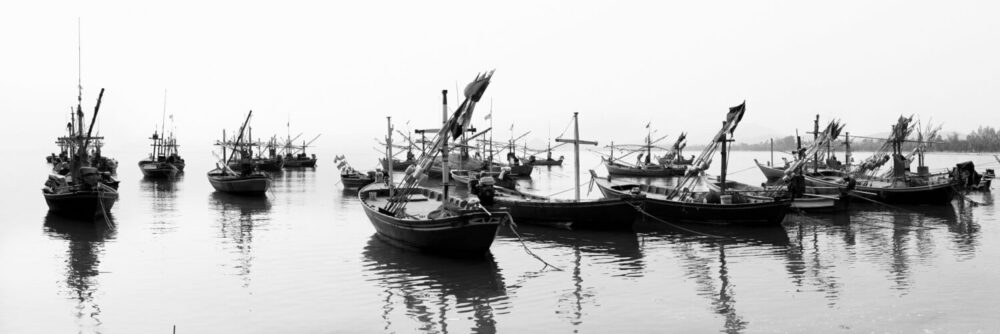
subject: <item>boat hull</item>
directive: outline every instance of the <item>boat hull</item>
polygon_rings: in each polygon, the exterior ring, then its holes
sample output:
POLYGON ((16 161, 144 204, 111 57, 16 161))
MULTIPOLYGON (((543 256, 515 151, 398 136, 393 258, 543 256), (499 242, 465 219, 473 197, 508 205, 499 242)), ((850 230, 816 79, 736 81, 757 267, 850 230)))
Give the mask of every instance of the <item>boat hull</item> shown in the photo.
POLYGON ((101 216, 110 211, 119 196, 117 192, 106 189, 101 191, 78 191, 62 193, 45 193, 44 196, 50 212, 67 217, 86 219, 101 216))
POLYGON ((384 213, 366 201, 369 192, 375 192, 384 197, 388 192, 384 185, 374 184, 365 187, 359 191, 358 195, 366 214, 379 236, 389 240, 393 243, 414 250, 456 257, 481 257, 486 255, 496 235, 504 217, 494 212, 492 216, 484 212, 469 212, 456 216, 439 219, 422 219, 398 218, 384 213))
POLYGON ((530 161, 529 160, 528 165, 539 166, 562 166, 563 160, 537 160, 535 161, 530 161))
POLYGON ((658 166, 647 168, 639 168, 615 164, 606 164, 609 175, 616 176, 650 177, 662 177, 683 176, 686 170, 686 167, 676 166, 658 166))
POLYGON ((144 177, 149 178, 172 178, 176 176, 179 171, 179 169, 173 165, 165 163, 152 162, 148 161, 143 161, 138 164, 144 177))
POLYGON ((245 195, 265 195, 270 186, 272 181, 267 175, 256 174, 248 176, 236 176, 214 175, 210 173, 208 177, 210 183, 216 191, 234 194, 245 195))
POLYGON ((374 179, 367 178, 351 177, 346 176, 342 175, 341 180, 345 188, 350 189, 359 189, 365 186, 374 182, 374 179))
POLYGON ((883 188, 858 186, 853 193, 869 199, 891 204, 913 204, 936 205, 947 205, 953 200, 955 193, 955 186, 951 183, 942 183, 933 185, 909 187, 891 187, 883 188))
POLYGON ((642 200, 610 199, 605 199, 574 201, 552 201, 520 199, 503 196, 497 196, 495 200, 494 209, 507 211, 520 223, 536 224, 540 225, 567 224, 572 228, 610 230, 631 230, 634 223, 640 215, 637 208, 642 206, 642 200))
POLYGON ((301 159, 291 158, 286 160, 285 158, 283 168, 298 168, 311 167, 315 167, 317 159, 301 159))
MULTIPOLYGON (((652 198, 648 195, 643 201, 643 210, 651 216, 671 222, 719 224, 739 226, 780 226, 791 205, 791 201, 779 199, 769 202, 730 204, 720 204, 685 202, 656 198, 652 198)), ((625 185, 617 189, 608 185, 606 181, 600 180, 596 182, 603 195, 607 198, 625 198, 633 195, 625 190, 633 185, 625 185)), ((634 185, 636 188, 642 185, 634 185)))

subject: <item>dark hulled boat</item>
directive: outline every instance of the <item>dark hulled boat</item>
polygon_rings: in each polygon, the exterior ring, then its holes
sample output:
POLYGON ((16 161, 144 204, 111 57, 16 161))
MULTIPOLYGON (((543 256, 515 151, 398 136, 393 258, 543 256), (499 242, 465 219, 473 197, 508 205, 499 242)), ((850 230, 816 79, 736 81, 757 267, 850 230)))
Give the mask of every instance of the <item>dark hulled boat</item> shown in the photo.
MULTIPOLYGON (((385 181, 369 184, 360 190, 358 195, 367 216, 380 237, 416 250, 456 257, 481 257, 487 254, 499 228, 508 216, 502 212, 488 212, 478 203, 449 197, 448 168, 448 141, 465 131, 476 105, 489 83, 492 72, 477 76, 465 89, 466 99, 444 123, 427 151, 422 154, 415 165, 407 169, 406 174, 398 185, 393 184, 391 171, 385 181), (430 167, 439 152, 442 156, 444 190, 441 192, 418 186, 421 180, 427 178, 424 174, 430 167)), ((392 159, 392 138, 393 131, 390 118, 386 140, 386 157, 392 159)), ((447 116, 447 91, 443 91, 444 112, 447 116)))
POLYGON ((383 183, 374 183, 362 188, 358 194, 366 214, 379 235, 394 242, 417 250, 458 257, 476 257, 486 255, 505 216, 488 213, 479 209, 477 205, 451 197, 444 200, 443 194, 427 188, 418 187, 409 191, 409 195, 398 200, 390 194, 389 187, 383 183), (406 211, 401 214, 388 211, 383 207, 393 202, 397 203, 406 202, 406 211))
POLYGON ((662 177, 683 176, 687 168, 683 166, 664 166, 656 164, 648 164, 637 166, 623 164, 615 162, 606 161, 606 165, 609 175, 616 176, 649 177, 662 177))
POLYGON ((246 152, 250 150, 248 144, 243 142, 244 132, 252 114, 252 109, 246 119, 235 142, 229 143, 225 141, 225 131, 223 135, 224 140, 217 145, 222 146, 223 156, 222 167, 218 167, 208 172, 207 177, 210 183, 216 191, 241 195, 265 195, 272 182, 270 176, 257 170, 252 160, 244 156, 240 160, 231 162, 239 167, 239 172, 229 168, 231 158, 239 152, 246 152), (232 154, 227 157, 226 150, 227 145, 232 145, 232 154))
POLYGON ((117 181, 110 182, 110 173, 102 173, 95 167, 90 166, 91 160, 88 153, 88 147, 92 141, 103 139, 91 136, 94 123, 98 114, 104 90, 102 89, 95 106, 94 113, 88 131, 84 134, 83 109, 78 103, 76 116, 77 126, 72 128, 73 134, 59 139, 67 143, 69 152, 74 152, 67 163, 66 176, 54 173, 49 175, 42 192, 50 212, 65 216, 86 219, 101 215, 106 216, 118 197, 117 189, 117 181))
POLYGON ((150 138, 153 142, 151 145, 153 150, 149 157, 139 162, 138 165, 144 177, 149 178, 174 178, 180 172, 179 168, 175 166, 173 162, 178 161, 171 158, 171 162, 168 162, 167 144, 167 138, 161 138, 158 133, 154 133, 150 138))
POLYGON ((591 170, 592 178, 606 198, 623 198, 640 194, 644 196, 643 210, 656 218, 671 222, 722 224, 737 226, 746 225, 779 226, 791 204, 791 200, 778 197, 758 198, 746 196, 726 188, 727 154, 730 141, 727 136, 735 131, 745 111, 745 103, 730 109, 722 128, 713 138, 698 158, 694 160, 683 180, 674 188, 632 183, 626 184, 613 184, 607 179, 598 178, 595 172, 591 170), (702 173, 718 148, 721 148, 721 171, 719 181, 722 188, 716 191, 695 191, 694 187, 703 179, 702 173))

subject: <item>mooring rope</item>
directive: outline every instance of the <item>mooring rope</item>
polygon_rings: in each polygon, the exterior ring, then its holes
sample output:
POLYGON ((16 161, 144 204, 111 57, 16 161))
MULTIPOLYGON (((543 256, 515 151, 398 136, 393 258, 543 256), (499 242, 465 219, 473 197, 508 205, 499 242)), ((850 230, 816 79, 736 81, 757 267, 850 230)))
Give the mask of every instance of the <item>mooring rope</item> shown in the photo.
MULTIPOLYGON (((551 197, 567 192, 578 188, 576 186, 545 196, 547 197, 551 197)), ((584 185, 590 182, 591 181, 587 181, 585 182, 581 182, 578 186, 582 187, 584 185)))
POLYGON ((952 184, 952 189, 954 190, 956 195, 967 201, 973 206, 978 206, 987 205, 987 204, 976 201, 969 198, 957 187, 953 185, 952 184))
MULTIPOLYGON (((507 224, 510 229, 514 234, 517 238, 523 248, 527 253, 546 265, 546 267, 552 267, 558 271, 562 271, 564 270, 549 263, 534 253, 528 248, 523 239, 517 231, 516 228, 516 223, 512 217, 509 212, 502 212, 507 216, 509 224, 507 224)), ((484 207, 480 206, 480 208, 489 215, 492 217, 493 213, 489 211, 484 207)))
POLYGON ((704 233, 685 228, 668 222, 657 217, 645 211, 637 205, 630 202, 626 202, 631 206, 640 213, 647 217, 651 218, 670 227, 691 233, 703 236, 714 238, 730 238, 728 237, 722 236, 704 233))
POLYGON ((108 217, 108 213, 103 203, 103 193, 102 189, 103 185, 99 183, 97 186, 98 191, 98 201, 102 210, 102 216, 106 225, 109 229, 113 228, 113 223, 111 223, 109 218, 108 217))

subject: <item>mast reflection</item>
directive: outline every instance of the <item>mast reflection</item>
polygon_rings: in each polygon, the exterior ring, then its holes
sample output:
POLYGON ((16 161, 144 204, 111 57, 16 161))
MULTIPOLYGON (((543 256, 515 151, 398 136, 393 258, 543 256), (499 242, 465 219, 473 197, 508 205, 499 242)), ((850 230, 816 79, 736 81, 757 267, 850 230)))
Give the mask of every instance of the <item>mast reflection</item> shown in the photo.
POLYGON ((250 276, 253 257, 252 250, 253 234, 254 230, 266 225, 270 219, 269 212, 271 205, 268 197, 258 196, 240 196, 218 192, 212 192, 210 199, 211 206, 219 213, 219 237, 227 248, 237 256, 234 268, 238 270, 237 275, 243 278, 243 287, 248 287, 250 282, 250 276))
POLYGON ((91 330, 98 332, 102 323, 99 317, 101 310, 94 298, 99 285, 97 278, 99 274, 98 266, 100 262, 99 256, 104 253, 104 242, 115 237, 115 230, 108 226, 114 226, 114 221, 112 216, 107 217, 109 223, 102 218, 93 222, 84 222, 59 216, 50 212, 46 216, 44 220, 44 232, 51 237, 67 241, 66 276, 67 293, 77 302, 75 315, 79 322, 81 332, 91 330), (91 319, 90 324, 86 323, 87 319, 91 319))
POLYGON ((392 322, 401 314, 416 321, 421 332, 447 333, 453 331, 460 333, 496 333, 495 312, 503 312, 507 307, 507 292, 503 278, 493 256, 489 255, 484 259, 459 259, 430 256, 393 247, 373 234, 363 251, 365 270, 372 281, 384 289, 385 295, 383 311, 386 332, 411 332, 414 328, 399 328, 400 324, 392 322), (452 330, 450 320, 472 318, 473 326, 468 329, 452 330), (459 314, 472 313, 470 317, 459 314), (401 305, 402 309, 396 310, 401 305))

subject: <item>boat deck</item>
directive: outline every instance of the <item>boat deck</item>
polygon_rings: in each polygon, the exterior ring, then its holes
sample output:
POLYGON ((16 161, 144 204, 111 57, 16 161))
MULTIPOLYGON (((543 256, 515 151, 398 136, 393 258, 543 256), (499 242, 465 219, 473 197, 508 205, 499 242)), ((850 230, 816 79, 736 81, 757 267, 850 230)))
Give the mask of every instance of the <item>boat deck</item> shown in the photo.
MULTIPOLYGON (((438 210, 442 204, 443 195, 439 193, 427 191, 428 192, 422 192, 409 195, 405 210, 406 214, 414 218, 423 219, 427 219, 429 214, 433 211, 438 210)), ((375 208, 380 208, 389 203, 389 196, 364 197, 365 204, 375 208)), ((450 197, 447 201, 458 207, 467 207, 468 201, 450 197)), ((376 192, 368 192, 368 196, 376 192)))

